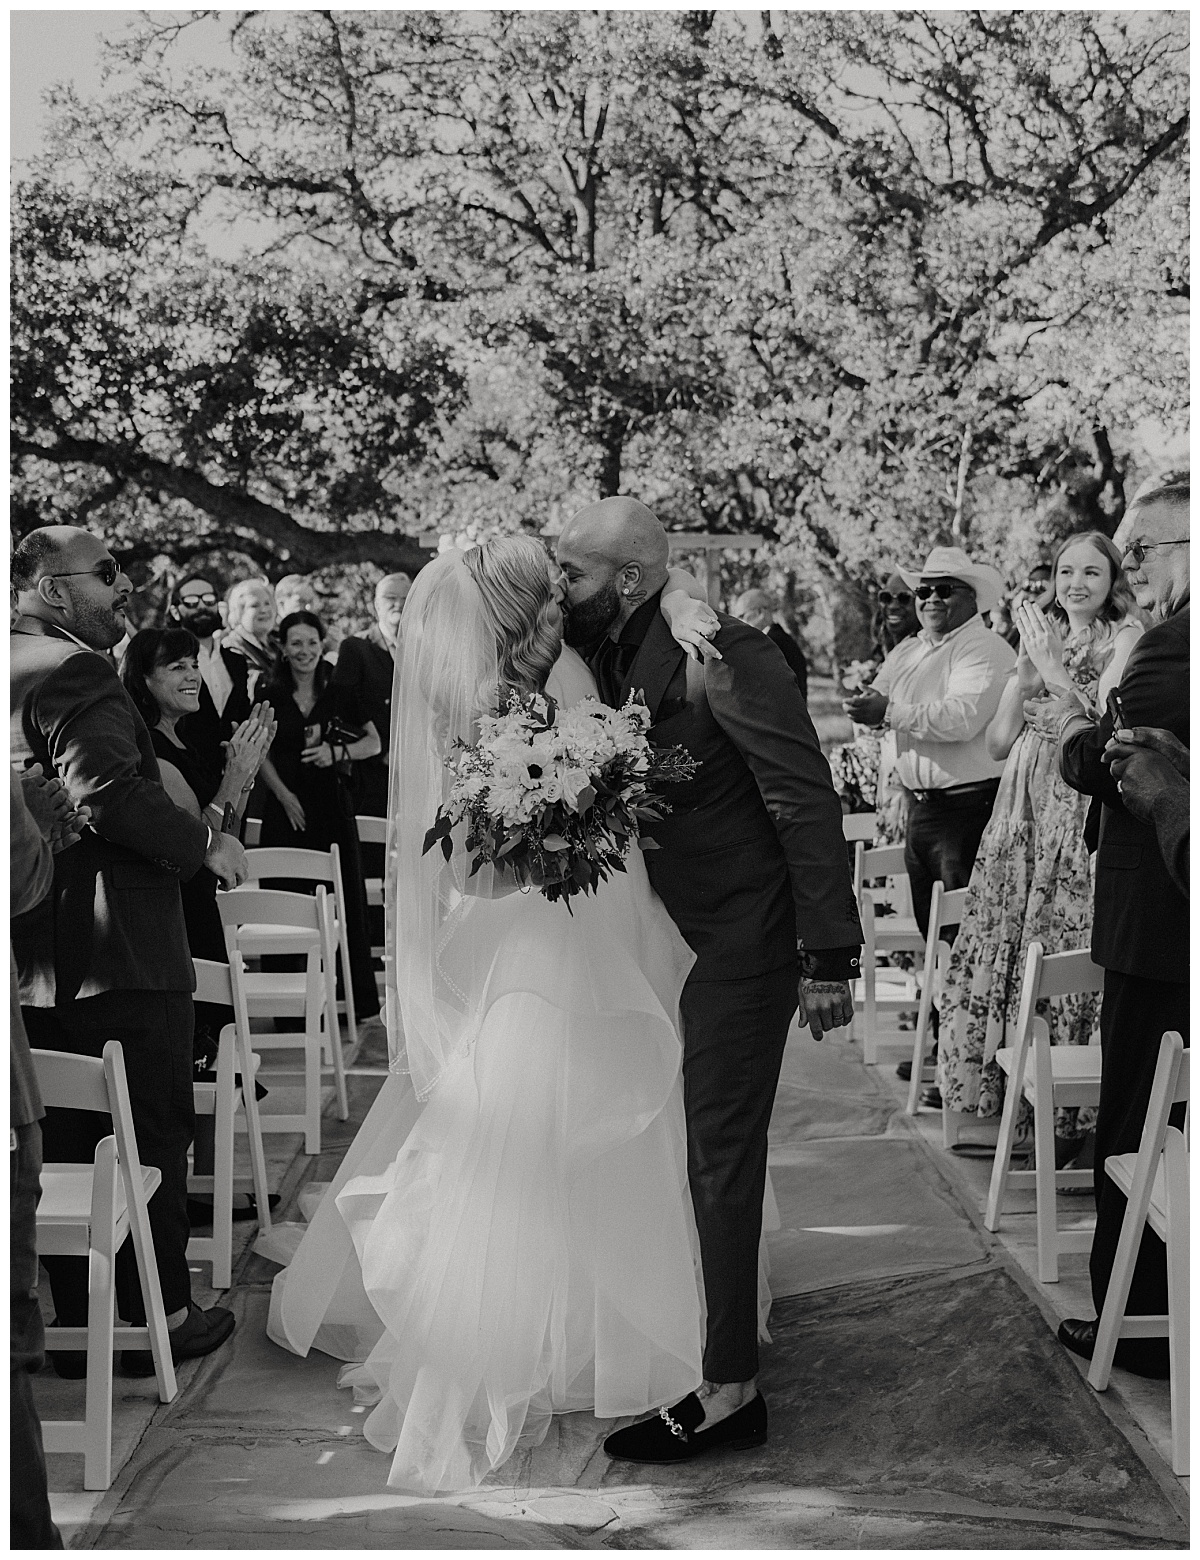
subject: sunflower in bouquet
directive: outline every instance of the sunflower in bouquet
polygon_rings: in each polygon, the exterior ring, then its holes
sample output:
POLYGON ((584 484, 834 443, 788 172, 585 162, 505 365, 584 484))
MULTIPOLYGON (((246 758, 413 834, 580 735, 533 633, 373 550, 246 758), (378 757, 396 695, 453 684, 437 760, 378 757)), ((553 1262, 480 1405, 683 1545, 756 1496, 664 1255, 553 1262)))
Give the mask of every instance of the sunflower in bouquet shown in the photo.
POLYGON ((439 844, 448 861, 459 844, 471 858, 470 877, 489 864, 510 874, 521 888, 537 888, 549 901, 568 900, 575 894, 592 892, 614 871, 625 871, 625 859, 632 844, 654 848, 641 834, 642 825, 662 818, 670 809, 659 788, 691 780, 699 767, 683 747, 655 748, 648 739, 650 712, 634 695, 618 710, 590 697, 562 711, 548 695, 511 693, 499 714, 483 718, 476 743, 459 743, 446 761, 453 777, 450 790, 424 840, 424 852, 439 844))

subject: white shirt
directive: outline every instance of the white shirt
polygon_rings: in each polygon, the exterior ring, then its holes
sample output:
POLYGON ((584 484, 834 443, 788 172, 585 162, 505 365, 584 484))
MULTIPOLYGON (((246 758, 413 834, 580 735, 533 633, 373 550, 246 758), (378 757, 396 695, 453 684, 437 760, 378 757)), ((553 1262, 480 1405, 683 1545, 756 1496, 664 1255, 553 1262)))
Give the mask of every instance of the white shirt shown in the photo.
POLYGON ((222 713, 233 688, 232 678, 221 655, 218 640, 214 637, 212 649, 207 649, 201 641, 198 650, 198 664, 203 679, 209 690, 218 714, 222 713))
POLYGON ((997 710, 1007 678, 1017 662, 1014 650, 977 615, 935 642, 926 630, 901 642, 886 658, 872 686, 889 700, 883 723, 897 734, 897 779, 910 790, 941 789, 996 778, 1003 772, 1004 762, 991 759, 986 751, 986 731, 997 710))

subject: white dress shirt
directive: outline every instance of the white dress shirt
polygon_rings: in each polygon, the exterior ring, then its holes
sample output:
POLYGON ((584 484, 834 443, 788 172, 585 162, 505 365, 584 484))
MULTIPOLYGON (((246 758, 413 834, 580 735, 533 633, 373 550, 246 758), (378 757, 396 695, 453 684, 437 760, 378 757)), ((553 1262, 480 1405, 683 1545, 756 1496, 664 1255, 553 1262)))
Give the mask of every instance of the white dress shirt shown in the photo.
POLYGON ((203 679, 209 690, 218 714, 222 714, 229 697, 233 690, 233 681, 221 654, 218 637, 214 636, 210 651, 201 640, 198 650, 198 664, 203 679))
POLYGON ((925 629, 900 643, 885 659, 872 687, 889 698, 883 724, 897 734, 896 774, 901 784, 912 791, 941 789, 998 778, 1005 764, 988 757, 985 733, 997 710, 1007 678, 1017 664, 1015 651, 977 615, 935 642, 925 629))

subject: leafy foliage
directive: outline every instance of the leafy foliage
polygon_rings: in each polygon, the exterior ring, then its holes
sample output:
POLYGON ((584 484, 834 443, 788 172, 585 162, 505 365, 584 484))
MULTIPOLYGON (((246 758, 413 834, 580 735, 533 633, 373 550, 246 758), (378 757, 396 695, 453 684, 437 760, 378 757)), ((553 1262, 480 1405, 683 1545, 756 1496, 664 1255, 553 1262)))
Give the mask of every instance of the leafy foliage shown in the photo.
POLYGON ((750 13, 376 11, 197 13, 186 23, 145 13, 111 48, 133 83, 92 105, 61 93, 54 153, 19 182, 13 216, 14 501, 20 527, 52 511, 104 520, 144 555, 237 546, 274 573, 347 561, 412 567, 420 531, 542 530, 597 494, 636 491, 674 527, 759 532, 769 543, 753 573, 793 578, 792 604, 831 618, 842 655, 860 651, 868 583, 881 564, 953 538, 1013 571, 1066 528, 1118 523, 1128 473, 1184 427, 1187 398, 1187 20, 1175 12, 842 12, 750 13), (188 28, 228 37, 228 67, 178 65, 188 28))

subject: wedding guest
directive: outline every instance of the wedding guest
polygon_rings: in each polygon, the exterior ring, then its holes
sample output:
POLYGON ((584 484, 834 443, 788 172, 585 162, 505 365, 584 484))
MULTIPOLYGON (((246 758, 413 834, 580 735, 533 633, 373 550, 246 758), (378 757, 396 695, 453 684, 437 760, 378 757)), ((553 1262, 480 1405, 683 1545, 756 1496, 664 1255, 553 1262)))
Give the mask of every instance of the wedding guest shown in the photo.
POLYGON ((274 587, 274 592, 277 618, 281 622, 287 616, 298 611, 316 612, 318 608, 318 600, 314 587, 307 576, 296 574, 288 574, 281 578, 274 587))
MULTIPOLYGON (((29 1378, 44 1364, 44 1331, 38 1300, 38 1265, 36 1221, 42 1159, 41 1120, 45 1116, 19 1004, 18 976, 10 942, 10 1546, 15 1549, 60 1549, 64 1547, 50 1510, 42 1432, 29 1378)), ((46 778, 38 764, 20 774, 10 769, 10 915, 16 917, 30 911, 50 894, 53 881, 53 854, 77 843, 89 818, 87 809, 76 809, 60 780, 46 778)))
POLYGON ((333 683, 348 693, 378 732, 381 745, 378 754, 354 763, 356 811, 369 816, 386 817, 388 796, 388 757, 390 742, 390 708, 394 667, 393 659, 402 612, 412 583, 407 573, 386 574, 375 587, 374 602, 376 622, 364 636, 347 636, 340 647, 333 683))
POLYGON ((1136 819, 1154 826, 1165 866, 1182 894, 1189 896, 1190 830, 1190 751, 1169 732, 1158 728, 1136 727, 1131 730, 1117 729, 1103 757, 1115 779, 1123 805, 1136 819))
POLYGON ((245 655, 226 649, 216 588, 206 579, 193 577, 180 582, 167 618, 195 636, 201 683, 198 709, 186 719, 183 729, 189 742, 212 762, 218 761, 221 743, 229 740, 234 728, 249 715, 251 704, 248 687, 250 664, 245 655))
POLYGON ((1002 764, 987 753, 985 735, 1016 657, 1009 646, 983 624, 979 610, 991 610, 1000 600, 1000 578, 995 568, 973 562, 961 548, 935 547, 919 574, 900 571, 900 577, 917 598, 921 631, 891 650, 870 688, 842 704, 853 720, 897 733, 897 777, 910 795, 904 847, 915 915, 922 933, 926 933, 933 884, 940 879, 948 889, 966 886, 999 785, 1002 764))
MULTIPOLYGON (((193 1135, 192 1048, 194 973, 188 951, 179 884, 206 865, 231 888, 246 878, 246 858, 239 843, 177 808, 162 786, 148 730, 103 652, 123 636, 130 583, 100 538, 76 527, 54 526, 33 531, 15 548, 11 568, 19 609, 10 642, 10 752, 15 764, 35 763, 64 782, 75 804, 91 808, 90 826, 79 845, 57 857, 50 899, 12 922, 23 1022, 34 1045, 99 1057, 108 1038, 119 1039, 124 1049, 134 1125, 142 1161, 162 1174, 148 1213, 175 1360, 208 1354, 229 1337, 234 1314, 218 1306, 202 1312, 193 1302, 187 1257, 186 1154, 193 1135)), ((110 1130, 107 1119, 92 1113, 48 1111, 43 1134, 47 1159, 90 1163, 98 1140, 110 1130)), ((46 1258, 58 1322, 83 1327, 87 1318, 87 1262, 81 1258, 46 1258)), ((119 1313, 133 1325, 144 1324, 145 1310, 130 1242, 116 1258, 119 1313)), ((81 1376, 87 1371, 84 1351, 62 1351, 51 1356, 58 1374, 81 1376)), ((121 1368, 134 1375, 154 1370, 149 1351, 124 1351, 121 1368)))
MULTIPOLYGON (((1101 1012, 1102 1078, 1095 1137, 1097 1223, 1090 1255, 1092 1296, 1098 1317, 1104 1306, 1126 1201, 1104 1169, 1105 1158, 1138 1150, 1162 1033, 1172 1029, 1189 1038, 1189 903, 1165 865, 1154 829, 1128 808, 1105 756, 1115 728, 1111 712, 1096 722, 1074 696, 1052 701, 1038 715, 1043 730, 1058 734, 1061 772, 1068 784, 1094 799, 1088 816, 1088 841, 1097 846, 1091 957, 1106 970, 1101 1012)), ((1150 726, 1167 731, 1187 747, 1190 733, 1190 478, 1184 471, 1147 484, 1136 496, 1113 538, 1138 604, 1154 621, 1133 650, 1115 695, 1121 729, 1150 726)), ((1167 1307, 1165 1248, 1148 1227, 1144 1232, 1126 1307, 1128 1314, 1165 1314, 1167 1307)), ((1163 1376, 1170 1372, 1166 1339, 1123 1339, 1117 1344, 1116 1363, 1144 1375, 1163 1376)), ((1089 1359, 1094 1351, 1097 1321, 1071 1317, 1060 1325, 1058 1336, 1067 1348, 1089 1359)))
POLYGON ((751 589, 739 596, 733 605, 732 614, 765 634, 781 650, 796 681, 802 697, 807 699, 807 662, 800 645, 779 623, 776 616, 777 604, 770 594, 760 589, 751 589))
POLYGON ((337 842, 341 858, 351 969, 349 973, 358 1018, 371 1018, 379 1013, 378 993, 371 960, 365 887, 349 772, 351 764, 380 752, 379 733, 353 694, 335 682, 333 670, 322 657, 323 625, 315 613, 291 613, 280 625, 284 659, 277 676, 263 688, 276 713, 277 732, 261 771, 266 790, 261 839, 263 846, 290 846, 325 851, 337 842))
MULTIPOLYGON (((1050 953, 1086 947, 1091 933, 1093 888, 1089 854, 1083 838, 1087 802, 1059 775, 1056 743, 1041 733, 1025 714, 1025 707, 1071 691, 1096 716, 1119 678, 1142 630, 1115 546, 1100 531, 1067 537, 1059 546, 1051 563, 1054 588, 1047 612, 1031 601, 1016 609, 1021 649, 986 736, 988 753, 1005 764, 998 795, 976 859, 940 1008, 939 1085, 922 1096, 925 1103, 987 1118, 1001 1114, 1005 1078, 994 1060, 997 1049, 1011 1041, 1028 948, 1036 940, 1050 953)), ((1099 996, 1086 992, 1053 999, 1046 1014, 1054 1044, 1088 1044, 1098 1015, 1099 996)), ((1055 1126, 1067 1158, 1082 1145, 1082 1126, 1074 1109, 1060 1114, 1055 1126)))
POLYGON ((276 670, 277 656, 270 640, 271 631, 276 619, 275 596, 268 582, 261 578, 250 578, 234 583, 227 595, 227 631, 221 648, 246 661, 245 675, 246 695, 251 699, 255 696, 256 682, 260 677, 271 678, 276 670))

